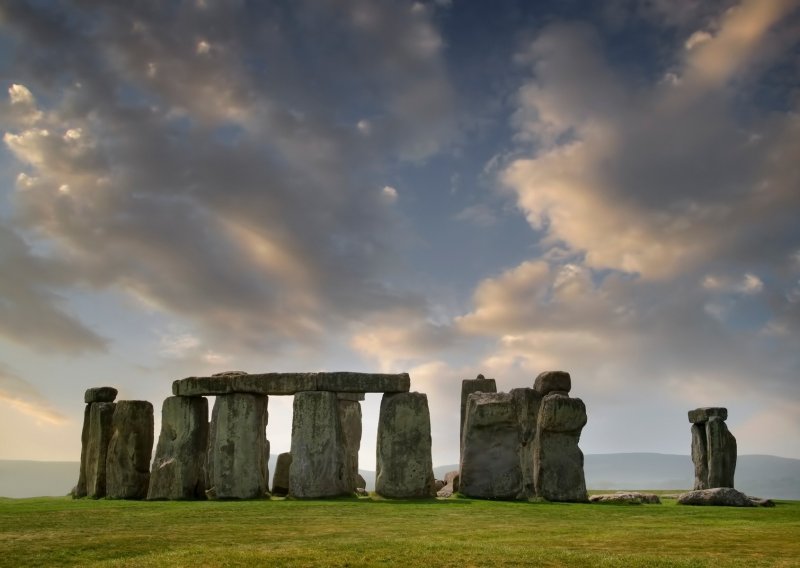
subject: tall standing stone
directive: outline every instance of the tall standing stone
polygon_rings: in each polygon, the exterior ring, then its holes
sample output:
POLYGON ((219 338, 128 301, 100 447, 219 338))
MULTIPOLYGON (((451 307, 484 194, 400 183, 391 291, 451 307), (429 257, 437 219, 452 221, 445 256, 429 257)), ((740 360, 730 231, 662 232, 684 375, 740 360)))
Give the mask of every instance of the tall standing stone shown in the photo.
POLYGON ((460 468, 460 493, 470 497, 493 499, 514 499, 523 492, 523 474, 520 461, 520 430, 515 397, 508 393, 492 393, 476 392, 468 396, 462 444, 463 452, 460 468))
POLYGON ((292 457, 289 480, 289 495, 300 498, 311 498, 332 497, 350 493, 352 489, 352 482, 348 473, 344 434, 340 420, 338 400, 335 392, 323 391, 308 391, 297 393, 294 398, 291 451, 292 457))
POLYGON ((90 418, 91 405, 88 403, 85 407, 81 438, 81 451, 79 477, 78 482, 73 490, 72 495, 75 498, 85 497, 87 493, 86 466, 87 458, 87 447, 89 438, 90 418))
POLYGON ((362 434, 362 415, 360 402, 356 400, 347 400, 339 397, 338 404, 340 421, 344 438, 344 444, 346 463, 347 487, 353 492, 356 490, 358 482, 358 457, 362 434))
POLYGON ((469 395, 476 392, 493 393, 497 393, 496 383, 495 379, 487 379, 480 373, 474 380, 466 379, 462 380, 460 426, 459 435, 461 446, 460 451, 463 452, 463 438, 466 415, 467 402, 469 395))
POLYGON ((150 473, 150 462, 153 445, 154 431, 153 406, 149 401, 126 400, 117 402, 112 421, 112 435, 109 443, 106 461, 107 485, 107 497, 121 499, 143 499, 147 496, 150 473))
POLYGON ((85 453, 86 459, 85 471, 86 487, 86 495, 92 498, 100 498, 106 496, 106 461, 109 443, 112 435, 112 421, 116 406, 115 402, 96 402, 89 405, 89 427, 85 453))
POLYGON ((161 430, 158 441, 155 457, 153 461, 147 498, 151 500, 163 499, 178 500, 205 499, 205 467, 208 442, 208 400, 204 397, 173 397, 165 398, 162 408, 161 430))
POLYGON ((735 437, 729 431, 725 423, 727 416, 727 409, 722 407, 708 407, 691 410, 688 414, 689 420, 692 424, 691 430, 692 436, 692 457, 695 469, 694 491, 722 487, 733 488, 737 454, 737 446, 735 437))
POLYGON ((272 495, 277 496, 286 496, 289 491, 290 468, 292 461, 292 457, 290 452, 286 452, 278 455, 273 478, 272 489, 272 495))
POLYGON ((384 394, 381 403, 377 438, 376 467, 376 493, 388 498, 425 498, 435 496, 435 482, 432 465, 430 419, 430 414, 426 394, 411 392, 410 393, 384 394))
POLYGON ((91 404, 99 402, 113 402, 118 394, 117 388, 109 387, 95 387, 85 390, 84 399, 86 404, 82 429, 81 440, 81 456, 79 476, 79 480, 72 493, 73 497, 79 498, 87 496, 87 480, 86 473, 88 454, 87 450, 90 436, 91 404))
POLYGON ((581 399, 571 398, 560 389, 556 389, 542 399, 538 417, 534 456, 534 482, 537 495, 551 501, 587 501, 587 496, 584 473, 584 457, 578 445, 582 429, 587 421, 585 406, 581 399))
POLYGON ((522 479, 521 492, 516 496, 521 499, 527 499, 535 496, 534 467, 535 441, 538 416, 542 397, 536 390, 528 388, 517 388, 510 391, 516 409, 518 429, 518 454, 522 479))
POLYGON ((692 440, 691 449, 691 454, 695 470, 693 490, 699 490, 708 489, 708 466, 707 445, 705 424, 692 424, 691 429, 692 440))
POLYGON ((209 433, 206 479, 207 496, 220 499, 244 499, 261 498, 268 494, 268 468, 269 444, 266 438, 266 428, 268 421, 268 397, 256 394, 234 393, 217 396, 213 409, 209 433))

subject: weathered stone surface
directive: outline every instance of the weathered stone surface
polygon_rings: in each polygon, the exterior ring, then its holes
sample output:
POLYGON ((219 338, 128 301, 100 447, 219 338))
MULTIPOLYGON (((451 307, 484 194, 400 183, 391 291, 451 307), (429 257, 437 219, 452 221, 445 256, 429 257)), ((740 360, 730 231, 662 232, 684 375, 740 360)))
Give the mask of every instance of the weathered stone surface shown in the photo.
POLYGON ((420 498, 431 497, 435 495, 432 464, 430 418, 427 396, 421 393, 410 393, 384 394, 381 405, 377 437, 376 484, 376 492, 384 497, 395 498, 420 498))
POLYGON ((737 456, 737 446, 735 437, 731 434, 722 418, 714 416, 709 418, 705 425, 708 457, 708 488, 723 487, 734 487, 734 478, 737 456))
POLYGON ((660 504, 661 502, 658 495, 650 493, 628 492, 619 492, 612 494, 599 494, 590 496, 589 501, 593 503, 628 504, 636 505, 645 503, 650 504, 660 504))
POLYGON ((108 447, 112 434, 112 420, 116 405, 112 402, 98 402, 89 405, 89 430, 86 448, 86 465, 85 469, 86 481, 86 495, 93 498, 98 498, 106 496, 106 463, 108 447))
POLYGON ((77 483, 71 492, 73 498, 79 498, 87 496, 86 477, 87 446, 89 438, 90 418, 90 411, 91 405, 88 403, 85 407, 81 438, 81 454, 79 470, 79 478, 77 483))
POLYGON ((147 498, 151 500, 162 499, 174 500, 193 499, 205 499, 205 466, 208 443, 208 399, 201 397, 169 397, 163 401, 161 427, 155 457, 153 461, 147 498))
POLYGON ((125 400, 117 402, 112 421, 112 435, 109 443, 106 462, 107 476, 107 497, 118 499, 143 499, 147 497, 150 474, 150 461, 152 453, 154 437, 154 427, 153 406, 149 401, 125 400))
POLYGON ((689 422, 695 424, 705 423, 712 417, 717 417, 724 421, 727 419, 728 413, 726 408, 720 407, 704 407, 691 410, 688 413, 689 422))
POLYGON ((379 374, 343 372, 241 374, 237 372, 207 377, 191 377, 174 381, 172 386, 173 394, 177 396, 213 396, 234 393, 246 393, 266 395, 288 395, 308 391, 328 391, 354 393, 377 392, 407 392, 410 387, 410 379, 408 373, 392 374, 379 374))
POLYGON ((571 389, 571 378, 569 373, 564 371, 547 371, 539 374, 534 381, 534 388, 542 397, 554 391, 560 391, 564 393, 569 393, 571 389))
POLYGON ((358 393, 341 392, 337 393, 338 400, 361 401, 365 401, 365 393, 358 393))
POLYGON ((356 485, 357 489, 365 489, 366 487, 366 481, 362 475, 358 473, 356 480, 356 485))
POLYGON ((84 397, 85 403, 89 404, 97 402, 114 402, 118 393, 116 388, 105 386, 107 387, 95 387, 87 389, 84 397))
POLYGON ((580 398, 571 398, 564 394, 552 393, 544 397, 543 401, 547 400, 547 404, 542 404, 539 414, 537 427, 552 432, 570 432, 579 431, 586 425, 587 417, 585 406, 580 398))
POLYGON ((268 421, 268 397, 244 392, 217 396, 213 409, 210 427, 206 471, 207 495, 212 498, 225 499, 247 499, 264 497, 268 492, 268 467, 269 445, 265 432, 268 421))
POLYGON ((344 438, 344 443, 346 464, 347 486, 353 492, 357 487, 358 467, 358 457, 362 434, 362 417, 361 406, 358 401, 354 401, 342 399, 337 395, 340 421, 344 438))
POLYGON ((458 470, 454 470, 445 474, 444 485, 442 488, 437 491, 437 497, 446 498, 450 497, 459 490, 460 475, 458 470))
POLYGON ((476 392, 493 393, 497 393, 496 383, 495 379, 487 379, 480 373, 474 380, 466 379, 462 380, 461 398, 460 432, 460 436, 461 452, 463 452, 463 437, 466 414, 467 402, 469 395, 476 392))
POLYGON ((687 492, 680 495, 677 500, 678 503, 684 505, 704 505, 725 506, 748 507, 754 506, 753 502, 744 494, 732 488, 719 487, 714 488, 687 492))
POLYGON ((518 444, 518 452, 522 482, 522 486, 517 498, 522 499, 527 499, 535 496, 534 469, 534 450, 536 429, 541 400, 541 395, 533 389, 527 388, 518 388, 510 391, 516 410, 519 437, 518 444))
POLYGON ((291 451, 292 457, 289 481, 289 495, 300 498, 311 498, 332 497, 349 493, 353 490, 348 472, 344 435, 340 421, 338 400, 335 392, 314 391, 297 393, 294 398, 291 451))
POLYGON ((466 418, 463 435, 463 449, 460 467, 460 493, 470 497, 494 499, 515 499, 523 490, 523 475, 519 458, 520 432, 515 401, 510 393, 486 393, 478 392, 470 395, 467 402, 466 418))
POLYGON ((691 455, 695 470, 693 490, 708 489, 708 459, 707 450, 706 431, 705 424, 701 424, 693 423, 691 429, 692 440, 691 451, 691 455))
POLYGON ((538 420, 534 454, 534 478, 536 495, 551 501, 586 501, 587 497, 583 465, 584 461, 583 455, 578 445, 582 428, 587 422, 585 406, 581 400, 561 394, 549 394, 542 399, 538 420))
POLYGON ((272 493, 275 496, 286 496, 289 492, 290 467, 292 462, 292 456, 290 452, 280 453, 277 459, 273 478, 272 493))
POLYGON ((445 487, 446 483, 442 480, 438 479, 435 479, 434 484, 434 488, 438 496, 438 492, 445 487))

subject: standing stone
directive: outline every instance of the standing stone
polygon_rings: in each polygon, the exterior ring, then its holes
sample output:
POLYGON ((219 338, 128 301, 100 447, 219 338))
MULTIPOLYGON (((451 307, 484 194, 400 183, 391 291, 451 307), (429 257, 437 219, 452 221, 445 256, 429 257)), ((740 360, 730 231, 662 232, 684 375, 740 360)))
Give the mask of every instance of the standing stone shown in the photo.
POLYGON ((347 487, 352 491, 356 490, 358 483, 358 457, 362 433, 362 417, 361 406, 358 401, 345 399, 339 396, 338 404, 340 421, 344 437, 344 443, 346 462, 347 487))
POLYGON ((277 459, 273 480, 272 493, 275 496, 286 496, 289 491, 290 468, 292 461, 292 456, 290 452, 280 453, 277 459))
POLYGON ((112 433, 112 421, 116 404, 112 402, 97 402, 89 405, 89 427, 85 453, 86 459, 85 473, 86 485, 86 495, 92 498, 100 498, 106 496, 106 461, 108 448, 112 433))
POLYGON ((723 487, 734 488, 734 478, 737 456, 737 446, 735 437, 730 433, 725 423, 727 416, 727 409, 722 407, 708 407, 691 410, 688 414, 689 420, 692 424, 691 430, 692 436, 692 458, 695 469, 694 490, 702 490, 723 487))
POLYGON ((107 497, 117 499, 143 499, 147 496, 150 473, 150 462, 153 446, 154 430, 153 405, 147 401, 125 400, 117 403, 112 422, 112 435, 109 443, 106 461, 107 477, 107 497))
POLYGON ((269 446, 266 436, 266 428, 268 421, 268 396, 245 393, 233 393, 217 396, 213 409, 210 427, 206 470, 206 493, 209 497, 221 499, 244 499, 261 498, 268 494, 268 466, 269 446))
POLYGON ((307 391, 297 393, 294 398, 291 452, 292 456, 289 479, 289 495, 300 498, 311 498, 332 497, 350 493, 353 489, 348 470, 344 434, 342 430, 336 393, 328 391, 307 391))
POLYGON ((542 399, 537 425, 534 459, 534 480, 537 495, 551 501, 587 501, 587 496, 583 466, 585 461, 578 445, 582 428, 587 422, 586 408, 582 400, 557 392, 552 392, 542 399))
POLYGON ((518 454, 522 479, 522 486, 517 498, 522 499, 527 499, 535 496, 534 469, 534 451, 537 420, 542 397, 536 390, 528 388, 520 388, 509 391, 516 409, 518 430, 518 454))
POLYGON ((193 499, 205 499, 205 465, 208 442, 208 400, 203 397, 167 397, 162 406, 161 432, 158 441, 155 457, 153 461, 147 498, 151 500, 164 499, 174 500, 193 499))
POLYGON ((72 492, 73 498, 79 498, 87 496, 86 472, 87 452, 87 447, 89 438, 90 416, 91 405, 87 404, 85 407, 83 424, 81 438, 81 452, 79 476, 78 482, 72 492))
POLYGON ((520 431, 515 397, 508 393, 491 393, 477 392, 470 395, 468 399, 462 443, 463 452, 460 467, 460 493, 470 497, 494 499, 513 499, 523 492, 523 474, 520 462, 520 431))
POLYGON ((706 433, 708 460, 708 488, 723 487, 734 488, 734 478, 737 456, 737 446, 735 437, 730 433, 724 421, 719 417, 711 417, 706 424, 706 433))
POLYGON ((497 391, 495 379, 487 379, 480 373, 476 378, 472 380, 466 379, 462 380, 461 398, 460 431, 459 429, 461 444, 460 452, 463 453, 463 439, 466 416, 467 401, 470 394, 477 392, 492 393, 496 393, 497 391))
POLYGON ((425 498, 435 496, 435 482, 432 465, 430 419, 427 396, 423 393, 412 392, 395 394, 385 393, 382 398, 377 436, 376 473, 376 493, 388 498, 425 498))
POLYGON ((691 452, 693 463, 695 468, 695 472, 693 490, 699 490, 708 489, 708 463, 706 433, 705 424, 692 424, 691 430, 692 438, 691 452))

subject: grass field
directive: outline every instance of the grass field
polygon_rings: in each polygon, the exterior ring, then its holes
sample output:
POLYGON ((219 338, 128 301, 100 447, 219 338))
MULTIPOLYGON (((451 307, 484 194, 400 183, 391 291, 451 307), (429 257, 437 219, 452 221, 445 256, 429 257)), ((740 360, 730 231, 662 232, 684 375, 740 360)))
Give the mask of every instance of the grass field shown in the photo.
POLYGON ((430 502, 347 499, 326 501, 144 502, 73 500, 66 498, 0 499, 0 566, 100 565, 117 566, 454 566, 715 566, 800 566, 800 502, 778 502, 777 508, 734 508, 678 506, 669 498, 661 505, 616 505, 496 502, 462 499, 436 500, 430 502))

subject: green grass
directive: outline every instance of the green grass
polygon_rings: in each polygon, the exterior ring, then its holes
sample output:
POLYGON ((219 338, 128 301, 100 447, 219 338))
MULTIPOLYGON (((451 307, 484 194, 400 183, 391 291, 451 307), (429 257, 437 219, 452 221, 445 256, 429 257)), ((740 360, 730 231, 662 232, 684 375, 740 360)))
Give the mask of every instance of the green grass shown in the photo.
POLYGON ((681 507, 669 498, 663 505, 615 506, 576 504, 502 502, 456 499, 425 502, 352 499, 326 501, 144 502, 73 500, 67 498, 0 499, 0 566, 100 565, 105 566, 236 566, 257 564, 267 566, 594 566, 800 566, 800 502, 779 502, 776 508, 681 507))

